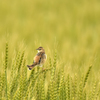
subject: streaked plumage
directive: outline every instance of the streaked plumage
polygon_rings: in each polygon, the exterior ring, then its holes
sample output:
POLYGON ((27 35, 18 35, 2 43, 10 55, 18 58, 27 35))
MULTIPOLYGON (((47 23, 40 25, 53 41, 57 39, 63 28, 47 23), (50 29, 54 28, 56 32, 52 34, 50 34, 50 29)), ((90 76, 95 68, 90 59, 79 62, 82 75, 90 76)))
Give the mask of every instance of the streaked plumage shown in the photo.
POLYGON ((38 52, 36 56, 34 57, 34 61, 32 65, 28 65, 26 66, 30 69, 28 70, 32 70, 32 68, 38 65, 38 66, 42 66, 45 62, 47 57, 46 56, 45 51, 43 47, 39 47, 39 48, 35 50, 38 50, 38 52))

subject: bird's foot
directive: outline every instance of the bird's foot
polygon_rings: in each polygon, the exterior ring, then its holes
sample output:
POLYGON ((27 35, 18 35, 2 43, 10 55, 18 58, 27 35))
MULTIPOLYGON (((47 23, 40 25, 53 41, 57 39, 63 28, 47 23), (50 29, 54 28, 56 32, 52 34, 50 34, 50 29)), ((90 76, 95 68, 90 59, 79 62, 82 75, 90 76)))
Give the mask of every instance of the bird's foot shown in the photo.
POLYGON ((42 68, 43 72, 45 69, 46 68, 42 68))

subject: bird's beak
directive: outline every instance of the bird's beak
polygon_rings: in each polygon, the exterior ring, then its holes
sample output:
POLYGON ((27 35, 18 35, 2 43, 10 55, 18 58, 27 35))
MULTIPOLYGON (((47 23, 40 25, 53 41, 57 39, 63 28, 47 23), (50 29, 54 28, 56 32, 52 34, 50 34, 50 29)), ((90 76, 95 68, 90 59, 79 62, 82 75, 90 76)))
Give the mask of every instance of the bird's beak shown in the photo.
POLYGON ((40 49, 35 49, 38 50, 40 49))

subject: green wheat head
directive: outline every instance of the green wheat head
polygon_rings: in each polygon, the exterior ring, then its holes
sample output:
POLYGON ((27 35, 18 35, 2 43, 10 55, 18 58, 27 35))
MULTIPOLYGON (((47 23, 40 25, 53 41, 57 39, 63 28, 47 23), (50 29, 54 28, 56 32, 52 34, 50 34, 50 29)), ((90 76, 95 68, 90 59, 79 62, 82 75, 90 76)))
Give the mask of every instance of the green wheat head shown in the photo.
POLYGON ((10 77, 9 79, 7 78, 8 74, 8 61, 9 56, 8 55, 8 43, 6 43, 5 51, 4 68, 1 72, 0 70, 0 100, 99 100, 100 96, 100 86, 97 81, 94 81, 92 86, 90 90, 87 90, 87 87, 88 81, 92 66, 89 67, 85 75, 78 76, 78 73, 71 76, 70 72, 67 76, 66 76, 63 65, 62 68, 62 69, 57 70, 57 54, 56 51, 52 60, 50 57, 48 65, 48 67, 44 70, 38 67, 33 68, 30 73, 30 75, 28 75, 28 70, 26 66, 26 62, 27 62, 25 54, 25 52, 19 52, 13 56, 11 67, 9 70, 11 70, 10 77), (50 76, 48 84, 46 82, 48 77, 47 76, 49 73, 49 77, 50 76))

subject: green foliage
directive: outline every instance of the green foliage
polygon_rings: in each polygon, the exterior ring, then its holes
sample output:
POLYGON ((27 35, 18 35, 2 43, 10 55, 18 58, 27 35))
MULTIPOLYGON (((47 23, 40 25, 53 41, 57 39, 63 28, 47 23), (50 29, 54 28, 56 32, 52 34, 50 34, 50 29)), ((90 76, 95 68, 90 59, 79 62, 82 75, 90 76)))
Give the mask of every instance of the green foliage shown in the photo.
POLYGON ((84 88, 86 83, 91 70, 92 66, 90 66, 87 72, 84 80, 84 84, 83 86, 84 88))
MULTIPOLYGON (((50 68, 47 68, 43 70, 42 69, 37 67, 33 68, 29 76, 27 76, 28 70, 26 66, 26 63, 25 52, 21 52, 16 55, 15 56, 12 62, 13 62, 11 65, 11 72, 10 77, 9 79, 5 78, 9 75, 7 73, 6 74, 4 69, 3 72, 0 72, 0 100, 38 100, 94 100, 99 99, 100 95, 99 93, 100 89, 100 86, 99 86, 97 81, 94 82, 92 88, 91 86, 89 91, 87 88, 87 86, 89 77, 92 66, 89 67, 87 72, 86 75, 83 75, 78 77, 78 74, 75 74, 72 78, 70 74, 67 74, 67 77, 64 76, 66 75, 63 67, 60 71, 60 68, 57 72, 57 55, 55 52, 54 59, 53 65, 50 58, 49 64, 50 68), (50 80, 48 83, 48 85, 46 85, 46 79, 49 72, 50 76, 50 80), (46 89, 47 86, 47 91, 46 89)), ((8 56, 7 54, 8 50, 7 49, 5 55, 6 60, 5 63, 9 63, 8 62, 8 56)), ((7 44, 6 46, 6 49, 8 48, 7 44)), ((6 70, 7 72, 7 67, 6 66, 6 70)), ((8 64, 4 64, 6 65, 8 64)))
POLYGON ((8 89, 7 84, 7 72, 8 60, 8 43, 6 43, 5 56, 5 65, 4 63, 5 67, 5 82, 6 86, 5 93, 6 99, 8 100, 7 91, 7 87, 8 89))
POLYGON ((77 100, 81 99, 84 100, 99 100, 100 98, 100 39, 100 0, 41 0, 1 0, 0 3, 0 100, 40 100, 45 98, 45 100, 77 100), (36 54, 35 49, 39 47, 39 46, 43 46, 47 55, 47 60, 44 66, 45 70, 43 72, 41 67, 36 66, 33 70, 29 71, 26 66, 28 64, 32 64, 33 58, 36 54), (8 41, 5 48, 5 41, 8 41), (9 41, 9 46, 8 44, 9 41), (93 66, 88 66, 91 65, 93 66))

